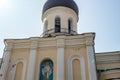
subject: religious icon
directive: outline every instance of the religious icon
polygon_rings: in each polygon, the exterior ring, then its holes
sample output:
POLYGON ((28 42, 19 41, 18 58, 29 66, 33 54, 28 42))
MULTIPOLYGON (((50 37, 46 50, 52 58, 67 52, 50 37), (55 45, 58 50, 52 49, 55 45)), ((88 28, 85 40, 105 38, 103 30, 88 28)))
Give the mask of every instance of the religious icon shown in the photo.
POLYGON ((41 63, 40 74, 40 79, 38 80, 53 80, 53 62, 50 60, 46 60, 41 63))

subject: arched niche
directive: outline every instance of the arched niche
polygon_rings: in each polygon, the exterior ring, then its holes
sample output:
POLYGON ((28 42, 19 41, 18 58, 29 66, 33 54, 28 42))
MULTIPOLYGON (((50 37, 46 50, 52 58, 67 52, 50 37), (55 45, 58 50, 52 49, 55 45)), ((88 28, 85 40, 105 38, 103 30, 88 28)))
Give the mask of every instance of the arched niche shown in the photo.
POLYGON ((53 73, 54 75, 53 70, 54 64, 52 60, 48 59, 43 60, 40 64, 40 69, 39 80, 53 80, 53 73))
POLYGON ((79 71, 81 75, 79 76, 81 76, 81 80, 86 80, 85 66, 84 60, 83 56, 77 55, 73 55, 69 57, 68 62, 68 80, 74 80, 74 72, 75 72, 73 68, 75 67, 73 66, 75 66, 73 62, 75 62, 76 65, 78 62, 79 66, 78 64, 79 69, 77 69, 81 71, 79 71))
POLYGON ((11 66, 11 71, 10 71, 10 80, 16 80, 16 78, 19 78, 19 79, 17 79, 17 80, 24 80, 25 77, 25 72, 26 72, 26 59, 25 58, 16 58, 13 64, 12 64, 12 66, 11 66), (19 77, 20 77, 20 78, 19 77))

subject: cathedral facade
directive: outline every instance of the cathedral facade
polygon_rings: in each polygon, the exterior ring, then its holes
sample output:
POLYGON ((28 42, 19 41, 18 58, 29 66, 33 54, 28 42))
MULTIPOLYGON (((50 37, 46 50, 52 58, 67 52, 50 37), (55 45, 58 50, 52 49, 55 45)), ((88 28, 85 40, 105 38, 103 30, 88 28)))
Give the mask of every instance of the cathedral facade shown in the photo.
POLYGON ((99 53, 95 53, 94 45, 95 33, 88 33, 78 34, 77 31, 77 23, 79 18, 78 15, 79 10, 76 4, 73 0, 47 0, 45 4, 44 4, 42 16, 42 21, 44 25, 43 28, 43 33, 41 37, 33 37, 22 39, 7 39, 4 41, 5 45, 5 49, 3 54, 3 58, 1 59, 0 72, 0 80, 120 80, 120 52, 111 52, 99 53))

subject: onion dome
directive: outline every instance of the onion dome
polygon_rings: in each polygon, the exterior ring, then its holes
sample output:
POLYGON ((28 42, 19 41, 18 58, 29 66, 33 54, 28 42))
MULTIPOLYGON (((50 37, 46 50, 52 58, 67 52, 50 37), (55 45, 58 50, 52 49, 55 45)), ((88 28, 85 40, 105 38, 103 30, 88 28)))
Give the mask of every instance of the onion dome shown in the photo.
POLYGON ((43 14, 49 9, 51 8, 60 6, 67 7, 75 11, 77 15, 79 11, 77 6, 75 2, 72 0, 47 0, 44 6, 43 7, 43 14))

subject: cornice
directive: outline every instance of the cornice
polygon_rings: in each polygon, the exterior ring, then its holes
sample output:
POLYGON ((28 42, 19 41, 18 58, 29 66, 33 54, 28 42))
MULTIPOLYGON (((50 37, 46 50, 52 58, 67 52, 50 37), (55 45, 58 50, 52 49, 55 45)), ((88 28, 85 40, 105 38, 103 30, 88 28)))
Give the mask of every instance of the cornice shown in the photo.
POLYGON ((111 71, 102 72, 101 75, 110 74, 120 73, 120 70, 109 70, 111 71))
POLYGON ((44 47, 52 47, 57 46, 55 47, 60 46, 58 47, 63 46, 61 47, 67 46, 82 45, 88 45, 86 46, 91 45, 95 44, 93 43, 94 41, 93 42, 94 38, 94 33, 83 33, 85 34, 80 34, 68 36, 65 35, 53 37, 44 38, 42 37, 34 37, 22 39, 6 39, 5 41, 6 45, 6 49, 10 49, 15 48, 13 49, 25 48, 29 48, 44 47), (44 42, 46 41, 50 42, 48 41, 55 41, 55 43, 48 43, 40 44, 40 42, 44 42), (76 41, 78 42, 74 41, 76 39, 80 39, 83 41, 76 41), (66 41, 68 40, 74 40, 72 41, 66 41), (21 43, 26 43, 24 44, 21 43))
POLYGON ((33 37, 20 39, 5 39, 4 41, 7 45, 7 43, 11 43, 24 42, 36 41, 47 40, 55 40, 59 38, 69 39, 73 39, 74 37, 74 39, 78 38, 76 39, 81 38, 90 37, 94 37, 94 34, 96 33, 91 33, 93 32, 89 33, 86 33, 73 35, 66 36, 65 34, 65 36, 61 35, 63 36, 50 37, 45 38, 41 37, 33 37))
POLYGON ((120 55, 120 51, 115 51, 113 52, 106 52, 96 53, 96 57, 105 56, 109 56, 116 55, 120 55))
POLYGON ((117 58, 113 59, 98 59, 95 61, 100 62, 109 61, 107 62, 112 61, 120 61, 120 58, 117 58))

